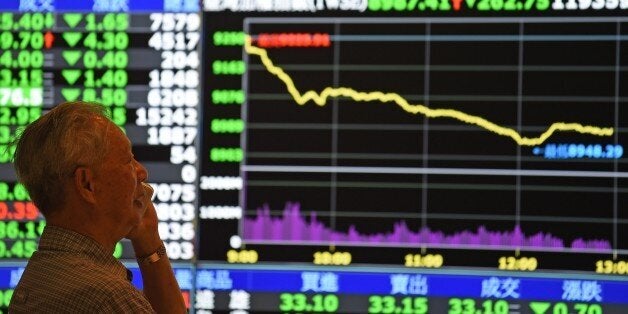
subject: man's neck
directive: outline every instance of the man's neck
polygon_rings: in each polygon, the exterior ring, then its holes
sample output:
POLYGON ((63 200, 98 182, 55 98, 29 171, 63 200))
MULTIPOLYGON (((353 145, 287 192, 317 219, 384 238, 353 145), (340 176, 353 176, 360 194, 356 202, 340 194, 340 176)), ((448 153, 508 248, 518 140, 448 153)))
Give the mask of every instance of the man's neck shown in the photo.
POLYGON ((63 217, 67 215, 56 215, 46 218, 47 224, 70 230, 90 238, 99 243, 104 248, 105 252, 109 252, 113 254, 115 246, 117 241, 109 239, 110 234, 106 232, 99 232, 101 228, 94 228, 94 224, 88 219, 81 219, 74 216, 70 217, 63 217))

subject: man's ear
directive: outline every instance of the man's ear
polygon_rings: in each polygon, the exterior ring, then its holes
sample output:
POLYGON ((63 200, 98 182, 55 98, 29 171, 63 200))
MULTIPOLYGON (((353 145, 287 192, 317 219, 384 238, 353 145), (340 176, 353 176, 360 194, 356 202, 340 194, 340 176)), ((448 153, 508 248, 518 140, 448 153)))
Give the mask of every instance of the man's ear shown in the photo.
POLYGON ((74 173, 74 185, 77 192, 79 196, 87 202, 92 203, 96 203, 94 184, 94 175, 90 168, 84 167, 78 167, 74 173))

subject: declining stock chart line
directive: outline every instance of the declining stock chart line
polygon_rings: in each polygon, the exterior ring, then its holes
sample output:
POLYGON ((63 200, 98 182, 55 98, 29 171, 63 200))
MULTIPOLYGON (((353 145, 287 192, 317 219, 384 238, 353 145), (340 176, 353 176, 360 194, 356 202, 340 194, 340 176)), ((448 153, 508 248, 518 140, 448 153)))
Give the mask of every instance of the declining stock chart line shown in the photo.
POLYGON ((619 82, 625 75, 619 50, 626 45, 618 19, 593 19, 587 24, 559 18, 531 19, 316 19, 304 23, 290 18, 251 18, 245 20, 243 89, 245 93, 242 173, 246 183, 240 198, 246 213, 240 224, 240 234, 245 243, 256 245, 300 245, 445 250, 485 249, 556 253, 626 254, 625 232, 626 216, 620 209, 626 198, 620 107, 625 100, 619 82))
POLYGON ((251 36, 245 39, 245 51, 249 54, 259 56, 267 71, 278 77, 282 81, 297 104, 303 105, 310 101, 320 106, 326 105, 329 98, 345 97, 358 102, 379 102, 384 103, 393 102, 407 112, 413 114, 421 114, 430 118, 452 118, 468 124, 476 125, 498 135, 510 137, 519 145, 528 146, 541 144, 557 131, 567 131, 600 136, 610 136, 614 133, 612 128, 602 128, 594 126, 585 126, 579 123, 572 123, 558 122, 552 123, 550 127, 538 137, 529 138, 521 136, 516 130, 498 125, 481 117, 467 114, 463 112, 451 109, 431 109, 421 104, 411 104, 399 94, 393 93, 385 93, 380 91, 368 92, 362 92, 346 87, 327 87, 319 93, 312 90, 302 93, 298 91, 292 79, 281 68, 274 65, 266 50, 251 45, 251 36))

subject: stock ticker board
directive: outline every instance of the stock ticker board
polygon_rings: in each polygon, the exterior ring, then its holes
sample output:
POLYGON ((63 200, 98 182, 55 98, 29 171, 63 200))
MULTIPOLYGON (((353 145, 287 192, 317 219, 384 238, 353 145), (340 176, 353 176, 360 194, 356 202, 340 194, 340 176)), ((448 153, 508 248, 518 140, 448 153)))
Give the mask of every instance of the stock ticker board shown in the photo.
MULTIPOLYGON (((80 100, 102 102, 133 143, 134 155, 148 169, 162 238, 191 313, 309 313, 592 314, 628 312, 628 170, 623 146, 628 116, 628 0, 209 0, 204 2, 183 0, 7 0, 0 2, 0 310, 5 311, 28 258, 34 252, 45 222, 22 185, 17 183, 7 142, 23 127, 60 102, 80 100)), ((134 284, 142 286, 131 244, 123 239, 113 253, 135 272, 134 284)))

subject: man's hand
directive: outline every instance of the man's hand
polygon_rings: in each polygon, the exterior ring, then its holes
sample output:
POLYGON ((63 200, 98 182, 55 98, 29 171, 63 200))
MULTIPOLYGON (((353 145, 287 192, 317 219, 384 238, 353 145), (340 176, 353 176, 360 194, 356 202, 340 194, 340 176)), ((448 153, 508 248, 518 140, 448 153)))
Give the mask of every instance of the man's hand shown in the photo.
POLYGON ((141 217, 140 223, 130 231, 126 237, 131 241, 135 251, 136 256, 146 256, 156 251, 160 247, 162 242, 159 237, 158 230, 158 220, 155 208, 151 200, 154 190, 149 184, 142 182, 142 185, 145 190, 145 195, 143 200, 146 207, 143 217, 141 217))
MULTIPOLYGON (((142 274, 144 293, 154 310, 158 313, 186 313, 186 306, 168 258, 166 256, 150 263, 140 263, 140 270, 142 274)), ((145 189, 144 205, 146 203, 146 209, 139 225, 132 229, 126 237, 131 240, 136 256, 141 257, 147 256, 155 252, 163 244, 158 233, 158 221, 155 208, 151 200, 153 192, 152 187, 145 183, 141 183, 145 189)))

